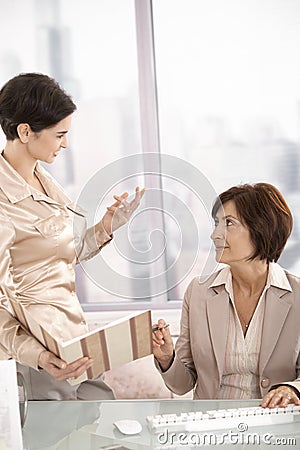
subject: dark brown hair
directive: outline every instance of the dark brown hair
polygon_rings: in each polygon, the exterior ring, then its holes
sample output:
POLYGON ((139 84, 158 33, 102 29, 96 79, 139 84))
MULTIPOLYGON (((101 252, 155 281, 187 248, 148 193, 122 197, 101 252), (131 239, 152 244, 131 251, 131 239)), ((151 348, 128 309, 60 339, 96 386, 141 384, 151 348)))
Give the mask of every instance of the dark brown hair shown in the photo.
POLYGON ((46 75, 37 73, 25 73, 18 75, 7 82, 0 91, 0 124, 6 136, 7 140, 13 140, 18 138, 17 126, 21 123, 28 123, 34 132, 39 132, 54 125, 75 111, 76 107, 71 98, 59 85, 54 79, 46 75))
POLYGON ((215 219, 217 212, 222 205, 229 201, 233 201, 236 207, 238 216, 241 221, 249 230, 252 242, 255 248, 254 253, 250 259, 258 258, 262 260, 266 259, 268 263, 274 261, 278 260, 291 233, 293 224, 293 220, 291 212, 284 198, 277 188, 270 184, 266 183, 258 183, 253 185, 247 184, 232 187, 224 192, 216 199, 212 209, 212 217, 215 219))

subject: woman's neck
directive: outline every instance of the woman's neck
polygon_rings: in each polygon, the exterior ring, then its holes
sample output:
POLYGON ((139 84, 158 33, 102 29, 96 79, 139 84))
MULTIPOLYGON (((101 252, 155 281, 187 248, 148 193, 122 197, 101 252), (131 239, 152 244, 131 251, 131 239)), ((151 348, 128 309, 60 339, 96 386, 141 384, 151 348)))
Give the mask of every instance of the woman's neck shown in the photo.
POLYGON ((240 265, 236 267, 231 267, 232 279, 233 287, 238 290, 246 293, 251 296, 257 294, 257 292, 261 292, 266 284, 268 275, 268 271, 269 267, 268 263, 264 260, 265 261, 252 261, 245 264, 240 265))
POLYGON ((13 141, 7 141, 6 145, 2 154, 4 158, 19 174, 26 182, 30 184, 35 177, 34 172, 36 165, 37 161, 31 157, 27 151, 26 144, 21 143, 17 138, 13 141))

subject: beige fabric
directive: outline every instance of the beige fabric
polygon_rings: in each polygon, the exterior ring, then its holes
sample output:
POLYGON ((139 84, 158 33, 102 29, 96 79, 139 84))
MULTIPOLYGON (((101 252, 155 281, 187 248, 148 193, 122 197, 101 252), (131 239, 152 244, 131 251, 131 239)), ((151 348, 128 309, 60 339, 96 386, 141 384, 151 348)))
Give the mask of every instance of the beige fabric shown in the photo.
POLYGON ((27 366, 37 369, 37 363, 40 352, 44 349, 39 342, 22 329, 19 322, 11 315, 6 307, 10 301, 21 302, 50 333, 63 340, 75 337, 87 331, 87 326, 82 309, 75 292, 75 280, 74 267, 77 261, 89 259, 98 253, 101 247, 112 239, 103 229, 99 248, 95 239, 93 226, 87 230, 85 213, 74 205, 46 170, 37 163, 35 172, 48 195, 43 194, 30 186, 23 179, 1 155, 0 157, 0 304, 0 350, 10 357, 27 366))
MULTIPOLYGON (((226 348, 226 341, 230 304, 229 296, 218 276, 222 276, 222 270, 210 276, 206 281, 200 281, 198 277, 193 280, 186 291, 182 309, 181 332, 176 344, 174 361, 170 368, 162 374, 164 380, 168 388, 177 394, 182 395, 194 388, 194 399, 216 399, 220 387, 223 373, 226 348)), ((300 279, 283 270, 278 264, 272 264, 272 275, 270 279, 270 286, 266 293, 265 304, 265 315, 262 327, 262 337, 258 368, 261 398, 265 395, 272 385, 287 382, 300 390, 300 279)))
POLYGON ((268 274, 267 282, 259 300, 245 336, 235 307, 231 273, 228 266, 225 288, 229 295, 230 301, 224 364, 223 373, 220 388, 217 394, 218 399, 260 398, 259 377, 259 373, 258 369, 262 332, 262 326, 264 318, 265 304, 265 294, 270 285, 269 282, 270 274, 268 274))

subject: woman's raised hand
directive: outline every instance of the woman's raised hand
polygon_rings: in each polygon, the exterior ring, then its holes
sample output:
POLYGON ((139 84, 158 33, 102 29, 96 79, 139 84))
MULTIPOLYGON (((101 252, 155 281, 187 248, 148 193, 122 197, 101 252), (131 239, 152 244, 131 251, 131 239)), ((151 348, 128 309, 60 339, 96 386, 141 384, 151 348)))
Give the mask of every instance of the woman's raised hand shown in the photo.
POLYGON ((135 196, 133 200, 129 202, 127 200, 129 194, 126 192, 120 196, 114 195, 115 202, 111 206, 107 207, 107 212, 102 218, 101 222, 105 230, 109 235, 111 234, 120 227, 127 223, 135 210, 137 209, 143 196, 145 192, 145 188, 141 190, 139 187, 136 187, 135 196))

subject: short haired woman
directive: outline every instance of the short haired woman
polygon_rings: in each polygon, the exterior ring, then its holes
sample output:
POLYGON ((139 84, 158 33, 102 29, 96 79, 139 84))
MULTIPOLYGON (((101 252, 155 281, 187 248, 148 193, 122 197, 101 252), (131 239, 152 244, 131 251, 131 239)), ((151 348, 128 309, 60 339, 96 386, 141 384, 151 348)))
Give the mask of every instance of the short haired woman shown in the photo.
POLYGON ((13 358, 19 362, 18 370, 24 374, 29 399, 38 400, 109 399, 114 398, 112 391, 104 381, 103 376, 72 386, 65 380, 77 378, 94 363, 90 358, 84 357, 68 364, 43 347, 33 336, 26 332, 10 312, 6 304, 13 309, 14 302, 20 302, 49 333, 64 341, 87 333, 88 329, 81 306, 75 292, 75 264, 95 256, 112 238, 112 232, 127 222, 143 196, 144 191, 137 188, 135 197, 131 202, 127 202, 128 193, 114 197, 116 201, 110 206, 100 222, 88 229, 83 212, 72 203, 59 185, 38 161, 52 163, 61 151, 68 147, 67 134, 71 125, 72 113, 77 109, 70 96, 49 76, 36 73, 19 74, 7 82, 0 91, 0 123, 7 140, 4 150, 0 153, 0 230, 1 234, 0 249, 0 347, 6 358, 13 358), (74 219, 79 232, 74 237, 73 224, 74 219))
POLYGON ((191 282, 186 291, 182 308, 181 331, 174 351, 170 330, 163 319, 158 321, 158 330, 153 333, 154 355, 164 380, 170 390, 180 395, 194 389, 194 397, 198 399, 238 399, 263 398, 261 405, 265 407, 286 406, 291 402, 299 405, 300 377, 300 279, 284 270, 276 263, 283 250, 292 229, 293 220, 289 207, 278 189, 266 182, 252 185, 247 184, 233 187, 221 194, 215 202, 212 211, 215 227, 211 237, 215 246, 216 260, 227 265, 204 281, 197 277, 191 282))

